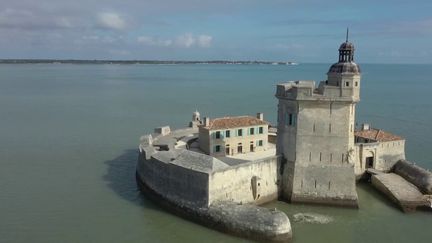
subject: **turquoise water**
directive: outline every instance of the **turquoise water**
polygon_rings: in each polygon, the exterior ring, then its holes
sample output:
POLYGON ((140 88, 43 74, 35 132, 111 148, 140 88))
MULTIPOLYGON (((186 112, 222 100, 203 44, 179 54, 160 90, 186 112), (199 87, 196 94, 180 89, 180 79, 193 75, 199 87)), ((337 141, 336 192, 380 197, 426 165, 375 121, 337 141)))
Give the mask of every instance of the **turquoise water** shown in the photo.
MULTIPOLYGON (((135 187, 134 173, 138 137, 161 125, 180 127, 186 125, 195 109, 210 117, 264 113, 265 118, 274 123, 276 118, 275 84, 282 81, 301 79, 323 80, 330 64, 305 64, 297 66, 245 65, 34 65, 0 65, 0 242, 203 242, 241 242, 245 240, 225 235, 184 220, 165 212, 142 196, 135 187)), ((358 124, 367 120, 374 126, 394 132, 407 138, 407 157, 416 163, 432 169, 432 153, 429 141, 432 136, 432 102, 431 98, 432 80, 429 75, 432 65, 366 65, 361 65, 363 71, 361 97, 357 115, 358 124)), ((293 222, 295 242, 431 242, 432 212, 402 213, 367 185, 360 185, 358 189, 361 210, 287 204, 278 202, 267 205, 285 211, 290 217, 297 212, 311 212, 324 214, 334 218, 334 222, 324 225, 293 222)))

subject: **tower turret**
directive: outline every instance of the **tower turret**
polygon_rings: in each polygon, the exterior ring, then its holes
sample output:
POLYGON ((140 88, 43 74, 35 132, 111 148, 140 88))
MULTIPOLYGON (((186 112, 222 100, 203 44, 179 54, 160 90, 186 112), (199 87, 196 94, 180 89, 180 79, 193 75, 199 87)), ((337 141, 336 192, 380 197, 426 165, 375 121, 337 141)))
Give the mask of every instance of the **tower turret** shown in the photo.
POLYGON ((327 85, 340 87, 340 96, 347 97, 352 97, 356 103, 360 100, 360 81, 361 71, 359 65, 354 62, 354 56, 355 48, 353 43, 349 42, 348 35, 348 28, 347 31, 346 41, 341 44, 339 48, 339 58, 338 62, 333 64, 330 68, 327 74, 328 78, 327 85))

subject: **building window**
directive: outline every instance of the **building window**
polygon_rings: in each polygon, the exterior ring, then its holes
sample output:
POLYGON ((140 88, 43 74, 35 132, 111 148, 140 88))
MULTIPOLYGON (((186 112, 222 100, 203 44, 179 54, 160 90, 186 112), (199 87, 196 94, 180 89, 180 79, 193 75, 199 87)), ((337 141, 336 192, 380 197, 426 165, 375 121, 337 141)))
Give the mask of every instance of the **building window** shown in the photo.
POLYGON ((263 127, 259 127, 259 134, 263 134, 263 127))
POLYGON ((225 137, 229 138, 230 136, 230 130, 226 130, 225 135, 225 137))
POLYGON ((218 139, 222 138, 221 137, 221 132, 219 131, 218 130, 215 134, 215 138, 218 139))
POLYGON ((346 87, 349 87, 349 82, 346 82, 346 87))
POLYGON ((216 145, 215 147, 215 151, 216 153, 220 152, 221 146, 220 145, 216 145))
POLYGON ((358 82, 355 82, 355 86, 358 87, 358 82))
POLYGON ((243 133, 242 135, 243 131, 242 129, 238 129, 237 132, 237 136, 243 136, 243 133))
POLYGON ((249 130, 249 134, 252 135, 254 135, 254 128, 250 128, 249 130))
POLYGON ((258 142, 258 146, 263 146, 263 140, 259 140, 258 142))
POLYGON ((296 118, 295 119, 295 114, 290 113, 288 114, 287 112, 286 117, 286 125, 291 126, 295 126, 295 122, 296 118))

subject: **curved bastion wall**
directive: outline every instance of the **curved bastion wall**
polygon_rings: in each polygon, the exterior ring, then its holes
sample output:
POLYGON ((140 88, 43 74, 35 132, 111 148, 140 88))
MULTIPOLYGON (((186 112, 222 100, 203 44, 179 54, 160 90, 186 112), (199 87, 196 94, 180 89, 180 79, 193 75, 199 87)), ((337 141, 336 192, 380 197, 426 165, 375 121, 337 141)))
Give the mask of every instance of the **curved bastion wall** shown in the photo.
MULTIPOLYGON (((278 198, 278 172, 279 156, 273 156, 253 161, 249 161, 231 166, 214 157, 181 148, 176 148, 179 143, 188 144, 188 138, 196 140, 193 129, 184 129, 170 132, 170 134, 165 136, 157 135, 151 143, 141 143, 137 171, 148 187, 164 196, 168 199, 179 203, 202 207, 206 207, 217 201, 229 201, 241 204, 245 203, 262 204, 278 198)), ((146 134, 147 138, 152 136, 146 134)))
POLYGON ((148 159, 146 159, 146 151, 142 150, 139 155, 139 159, 137 167, 137 172, 149 188, 170 200, 182 204, 186 204, 199 207, 207 207, 209 203, 208 196, 208 182, 209 174, 192 170, 164 161, 163 157, 159 154, 155 154, 148 159))
POLYGON ((262 242, 290 242, 292 238, 292 231, 290 221, 286 214, 278 210, 255 206, 254 204, 260 204, 277 199, 278 195, 278 172, 279 156, 274 156, 252 161, 244 160, 240 162, 228 164, 219 159, 198 152, 190 151, 188 148, 193 141, 197 139, 196 135, 197 129, 184 129, 172 131, 160 129, 160 133, 141 137, 136 175, 138 185, 142 191, 161 206, 180 216, 220 231, 262 242))

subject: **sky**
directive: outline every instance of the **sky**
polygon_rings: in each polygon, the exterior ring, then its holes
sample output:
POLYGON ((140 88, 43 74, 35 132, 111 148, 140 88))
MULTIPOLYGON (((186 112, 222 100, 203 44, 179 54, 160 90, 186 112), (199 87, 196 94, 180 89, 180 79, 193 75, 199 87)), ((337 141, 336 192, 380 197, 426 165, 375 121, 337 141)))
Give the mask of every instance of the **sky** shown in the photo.
POLYGON ((312 62, 332 63, 337 59, 337 49, 345 39, 346 27, 350 28, 350 41, 354 43, 356 48, 356 61, 362 63, 432 63, 432 0, 426 0, 288 0, 95 0, 0 0, 0 58, 84 59, 159 60, 254 60, 312 62))

